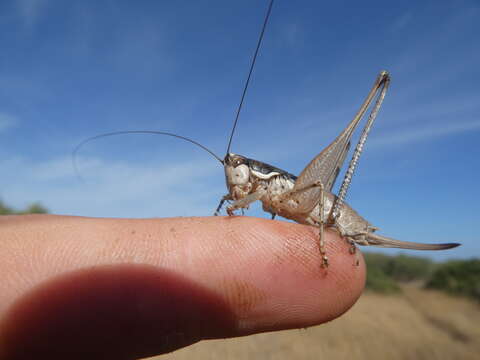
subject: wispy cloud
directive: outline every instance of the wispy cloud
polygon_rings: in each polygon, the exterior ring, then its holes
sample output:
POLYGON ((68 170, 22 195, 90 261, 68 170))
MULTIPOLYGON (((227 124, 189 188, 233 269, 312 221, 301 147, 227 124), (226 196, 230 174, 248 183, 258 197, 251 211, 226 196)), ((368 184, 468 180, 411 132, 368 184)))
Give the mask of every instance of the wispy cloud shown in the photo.
POLYGON ((445 124, 414 129, 414 128, 389 135, 386 136, 373 138, 370 142, 369 147, 377 147, 398 145, 402 145, 414 142, 421 141, 430 140, 441 137, 469 131, 480 131, 480 120, 467 121, 469 122, 454 123, 446 125, 445 124))
POLYGON ((30 28, 35 25, 43 10, 48 1, 49 0, 17 0, 16 2, 19 13, 26 27, 30 28))
POLYGON ((288 23, 284 28, 284 37, 287 44, 287 45, 291 46, 295 46, 299 42, 300 36, 300 28, 298 24, 292 23, 288 23))
POLYGON ((174 66, 169 58, 168 53, 165 48, 166 45, 164 35, 165 31, 160 24, 145 21, 144 23, 138 23, 134 28, 130 27, 121 30, 121 36, 117 40, 112 51, 113 57, 118 64, 130 67, 135 66, 137 70, 147 73, 158 72, 158 66, 174 66))
POLYGON ((17 118, 11 115, 4 113, 0 113, 0 132, 3 132, 17 125, 19 121, 18 120, 17 118))
POLYGON ((392 23, 390 27, 390 31, 394 33, 399 32, 405 29, 411 22, 413 18, 413 14, 411 12, 407 12, 397 17, 392 23))
MULTIPOLYGON (((421 79, 425 79, 425 68, 435 73, 437 78, 428 79, 432 82, 448 81, 457 78, 470 69, 475 68, 478 61, 478 48, 474 46, 463 46, 475 33, 475 28, 480 11, 480 7, 461 7, 450 12, 448 16, 441 16, 434 26, 421 26, 422 31, 417 31, 414 36, 410 37, 408 42, 402 42, 395 55, 396 59, 392 67, 396 73, 415 73, 422 69, 421 79), (458 56, 459 52, 464 56, 458 56)), ((409 25, 421 20, 407 13, 398 18, 392 25, 391 29, 397 31, 406 30, 409 25)), ((429 10, 434 11, 435 7, 429 10)))
MULTIPOLYGON (((173 163, 155 167, 144 164, 122 162, 108 163, 96 158, 80 158, 85 182, 75 181, 75 177, 69 157, 61 157, 38 163, 30 159, 18 158, 1 161, 0 166, 4 175, 0 181, 2 199, 14 206, 22 207, 33 201, 40 201, 55 213, 92 216, 105 216, 128 217, 207 215, 211 213, 217 197, 213 195, 212 188, 205 188, 211 182, 210 177, 218 177, 218 165, 210 161, 198 162, 173 163)), ((223 192, 219 188, 214 192, 223 192)))

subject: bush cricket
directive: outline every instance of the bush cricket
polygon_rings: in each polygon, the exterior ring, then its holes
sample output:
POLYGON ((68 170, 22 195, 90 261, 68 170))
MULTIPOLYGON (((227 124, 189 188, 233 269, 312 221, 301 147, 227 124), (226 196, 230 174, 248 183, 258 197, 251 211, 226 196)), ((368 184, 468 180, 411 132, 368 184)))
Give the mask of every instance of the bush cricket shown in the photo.
POLYGON ((103 137, 124 134, 156 134, 170 136, 187 141, 207 151, 223 165, 228 193, 222 197, 214 215, 219 215, 226 201, 230 204, 225 208, 229 216, 234 215, 234 211, 248 208, 250 204, 256 201, 262 201, 263 210, 271 214, 273 219, 278 215, 302 224, 312 225, 319 228, 318 244, 322 267, 328 267, 329 262, 326 250, 324 232, 326 228, 334 229, 351 245, 350 252, 355 254, 356 244, 419 250, 441 250, 456 247, 458 243, 431 244, 401 241, 375 234, 375 228, 344 201, 360 156, 369 133, 384 99, 390 82, 390 77, 387 71, 380 72, 360 109, 347 126, 334 141, 313 158, 298 177, 271 165, 230 152, 232 140, 253 70, 273 4, 271 0, 264 21, 250 67, 229 139, 226 154, 223 159, 201 144, 189 138, 168 132, 143 130, 119 131, 97 135, 81 142, 73 152, 73 163, 76 170, 75 156, 81 146, 90 141, 103 137), (372 104, 372 108, 355 149, 337 195, 332 194, 332 188, 342 167, 349 149, 354 131, 372 104))

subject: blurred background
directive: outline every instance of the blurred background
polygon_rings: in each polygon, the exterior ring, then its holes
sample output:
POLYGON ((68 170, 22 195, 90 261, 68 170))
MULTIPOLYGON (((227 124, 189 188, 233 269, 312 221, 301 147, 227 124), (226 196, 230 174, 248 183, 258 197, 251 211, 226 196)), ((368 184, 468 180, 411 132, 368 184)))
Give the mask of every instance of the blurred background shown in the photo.
MULTIPOLYGON (((461 242, 463 246, 447 252, 420 253, 385 250, 367 254, 369 272, 368 291, 350 312, 337 321, 318 328, 202 343, 165 357, 213 357, 227 354, 234 358, 368 358, 471 359, 480 352, 479 313, 480 284, 478 226, 480 207, 479 187, 480 93, 479 2, 474 0, 405 2, 354 1, 321 2, 276 0, 231 150, 279 167, 296 174, 340 132, 356 112, 380 70, 386 69, 392 74, 392 83, 355 175, 346 201, 380 230, 381 234, 404 240, 428 242, 461 242)), ((72 151, 82 140, 101 133, 120 130, 156 130, 172 132, 198 140, 222 158, 268 1, 105 1, 13 0, 0 2, 0 213, 46 212, 87 216, 130 217, 196 216, 210 215, 226 191, 222 166, 204 151, 178 139, 149 135, 127 135, 104 138, 85 144, 77 154, 79 177, 72 167, 72 151)), ((256 204, 246 215, 266 216, 256 204)))

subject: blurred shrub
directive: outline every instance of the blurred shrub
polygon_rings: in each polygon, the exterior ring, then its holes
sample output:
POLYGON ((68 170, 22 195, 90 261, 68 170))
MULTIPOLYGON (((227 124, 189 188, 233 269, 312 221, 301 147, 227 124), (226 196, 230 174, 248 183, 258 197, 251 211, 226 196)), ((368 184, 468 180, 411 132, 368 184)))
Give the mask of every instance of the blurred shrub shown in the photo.
POLYGON ((405 281, 423 280, 427 279, 433 271, 436 265, 433 261, 427 258, 413 256, 409 256, 401 254, 396 256, 391 256, 379 253, 363 253, 368 267, 377 268, 386 275, 392 278, 393 280, 407 282, 405 281))
POLYGON ((469 260, 461 260, 449 261, 439 265, 424 287, 428 288, 442 290, 451 294, 468 296, 480 301, 480 259, 473 259, 469 260))
POLYGON ((364 256, 367 266, 367 277, 366 288, 373 291, 384 293, 397 293, 401 290, 397 282, 422 281, 427 280, 433 271, 436 265, 433 261, 427 258, 403 255, 391 256, 379 253, 374 253, 366 252, 364 256))
POLYGON ((394 257, 391 257, 389 262, 386 265, 385 271, 396 280, 404 282, 418 280, 425 280, 430 276, 434 269, 435 265, 432 260, 423 257, 411 256, 401 254, 394 257))
POLYGON ((385 294, 391 294, 400 292, 401 290, 397 283, 392 277, 388 275, 380 268, 376 266, 371 266, 367 265, 367 272, 366 289, 369 290, 385 294))
POLYGON ((5 215, 14 214, 14 210, 6 205, 0 200, 0 215, 5 215))
POLYGON ((369 252, 364 252, 363 255, 365 260, 368 267, 375 267, 380 269, 384 272, 386 272, 387 267, 388 263, 391 259, 391 256, 385 255, 385 254, 369 252))
POLYGON ((41 214, 48 213, 48 210, 43 206, 39 203, 34 203, 30 205, 26 208, 27 209, 17 212, 20 214, 41 214))
POLYGON ((23 210, 17 210, 8 206, 5 204, 0 199, 0 215, 5 215, 26 214, 39 214, 48 213, 48 210, 43 206, 39 203, 33 203, 23 210))

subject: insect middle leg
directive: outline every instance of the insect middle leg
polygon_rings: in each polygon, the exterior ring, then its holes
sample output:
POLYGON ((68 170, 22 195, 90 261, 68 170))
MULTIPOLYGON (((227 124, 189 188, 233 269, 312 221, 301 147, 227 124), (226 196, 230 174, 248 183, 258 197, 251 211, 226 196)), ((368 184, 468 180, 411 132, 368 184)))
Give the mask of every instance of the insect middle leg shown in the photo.
POLYGON ((318 188, 318 198, 312 201, 312 205, 308 212, 314 211, 318 204, 319 211, 319 215, 316 221, 317 221, 319 229, 319 240, 318 245, 322 263, 321 266, 326 268, 329 264, 328 255, 327 257, 324 232, 325 224, 324 216, 325 206, 325 197, 324 186, 319 180, 313 183, 302 188, 292 190, 284 194, 279 197, 279 203, 283 203, 296 196, 309 190, 314 188, 318 188))
POLYGON ((325 205, 324 189, 323 185, 320 183, 320 190, 319 213, 319 249, 322 259, 322 267, 328 267, 329 263, 328 258, 326 254, 325 240, 324 235, 324 225, 325 227, 324 219, 324 215, 323 217, 325 205))

